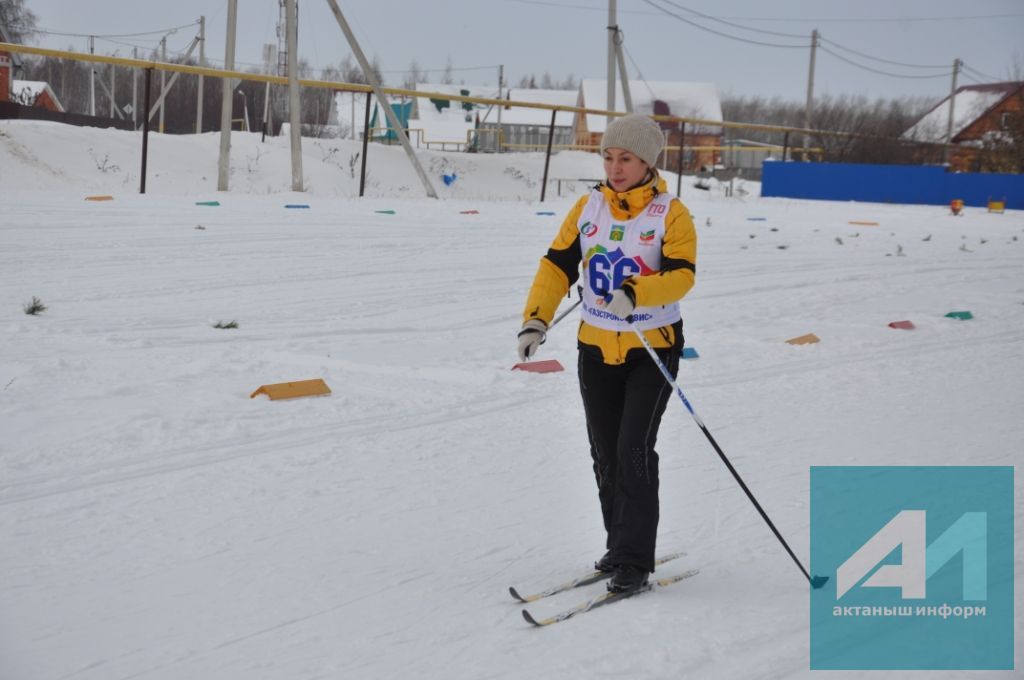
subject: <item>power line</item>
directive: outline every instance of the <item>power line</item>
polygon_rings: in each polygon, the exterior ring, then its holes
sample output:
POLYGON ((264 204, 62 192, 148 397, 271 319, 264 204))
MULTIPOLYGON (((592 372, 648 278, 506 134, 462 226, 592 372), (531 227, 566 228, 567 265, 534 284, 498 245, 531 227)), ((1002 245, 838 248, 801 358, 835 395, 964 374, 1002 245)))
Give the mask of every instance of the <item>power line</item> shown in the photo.
POLYGON ((707 32, 737 41, 762 46, 780 48, 787 48, 806 49, 808 45, 790 45, 771 43, 743 38, 724 33, 701 25, 655 4, 652 0, 642 0, 647 4, 662 12, 694 27, 707 32))
MULTIPOLYGON (((426 69, 419 69, 419 73, 438 73, 450 71, 453 72, 462 71, 493 70, 500 67, 497 65, 487 65, 489 66, 465 67, 460 68, 426 69)), ((378 71, 382 74, 408 73, 409 69, 404 70, 386 70, 378 71)))
POLYGON ((826 38, 819 38, 824 42, 826 42, 838 48, 865 58, 888 64, 911 68, 934 69, 948 69, 950 64, 938 65, 925 65, 904 63, 880 58, 851 49, 826 38))
MULTIPOLYGON (((759 17, 739 16, 707 17, 717 20, 755 21, 781 23, 787 22, 798 23, 906 23, 999 19, 1024 17, 1023 13, 1008 13, 1006 14, 955 16, 895 17, 888 18, 830 17, 809 18, 805 17, 759 17)), ((547 0, 505 0, 514 3, 583 10, 605 12, 605 8, 547 0)), ((632 10, 619 9, 620 13, 645 14, 651 13, 632 10)))
POLYGON ((944 78, 950 77, 951 73, 945 73, 929 75, 911 75, 897 74, 872 68, 855 62, 844 57, 823 46, 818 46, 821 50, 846 63, 858 68, 874 73, 890 77, 908 79, 921 79, 944 78))
POLYGON ((753 32, 784 37, 799 38, 806 38, 806 36, 801 34, 786 33, 754 28, 731 22, 724 19, 715 17, 681 5, 671 0, 661 0, 667 4, 707 19, 730 26, 753 32))
POLYGON ((962 67, 967 70, 975 74, 980 77, 984 78, 991 82, 1001 81, 1002 79, 995 76, 992 76, 971 67, 961 62, 962 67))
POLYGON ((905 23, 998 19, 1024 17, 1024 14, 1016 13, 1014 14, 980 15, 964 16, 922 17, 872 18, 803 18, 757 17, 727 17, 747 21, 782 22, 815 23, 905 23))
POLYGON ((40 34, 66 37, 97 38, 124 38, 137 37, 149 35, 161 35, 173 33, 179 30, 193 26, 198 25, 198 21, 192 23, 160 30, 143 32, 119 34, 89 34, 54 31, 43 29, 35 29, 35 32, 40 34))

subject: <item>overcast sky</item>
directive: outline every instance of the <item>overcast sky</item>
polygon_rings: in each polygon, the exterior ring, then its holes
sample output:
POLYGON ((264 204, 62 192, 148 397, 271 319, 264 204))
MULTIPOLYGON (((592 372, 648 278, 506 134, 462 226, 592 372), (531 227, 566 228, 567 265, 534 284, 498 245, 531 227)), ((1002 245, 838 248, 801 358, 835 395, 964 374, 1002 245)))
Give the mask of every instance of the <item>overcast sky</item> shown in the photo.
MULTIPOLYGON (((722 94, 774 96, 802 102, 806 95, 811 30, 817 28, 826 42, 818 49, 815 94, 862 94, 870 98, 920 95, 939 98, 948 94, 953 60, 959 56, 968 68, 960 83, 1006 81, 1013 67, 1024 72, 1024 0, 865 0, 859 3, 823 2, 819 0, 731 0, 618 0, 618 18, 630 62, 630 79, 712 82, 722 94), (798 47, 772 47, 742 42, 714 34, 711 30, 753 41, 798 47), (846 63, 835 55, 879 71, 920 78, 891 77, 846 63), (759 30, 754 33, 726 22, 759 30)), ((523 75, 549 73, 556 79, 605 78, 607 62, 607 0, 338 0, 365 53, 379 57, 389 84, 399 85, 414 58, 436 83, 450 57, 457 83, 496 85, 498 64, 505 64, 506 80, 516 84, 523 75)), ((173 2, 140 2, 136 0, 26 0, 44 31, 105 35, 147 32, 188 24, 206 14, 208 59, 223 62, 227 0, 177 0, 173 2)), ((299 53, 318 68, 340 61, 350 50, 325 0, 300 1, 299 53)), ((278 0, 240 0, 236 62, 260 65, 263 44, 276 42, 278 0)), ((158 34, 97 40, 97 52, 130 54, 128 43, 151 48, 160 38, 158 34)), ((36 43, 49 47, 87 50, 86 38, 40 34, 36 43)), ((197 29, 189 25, 167 38, 170 51, 184 50, 197 29)))

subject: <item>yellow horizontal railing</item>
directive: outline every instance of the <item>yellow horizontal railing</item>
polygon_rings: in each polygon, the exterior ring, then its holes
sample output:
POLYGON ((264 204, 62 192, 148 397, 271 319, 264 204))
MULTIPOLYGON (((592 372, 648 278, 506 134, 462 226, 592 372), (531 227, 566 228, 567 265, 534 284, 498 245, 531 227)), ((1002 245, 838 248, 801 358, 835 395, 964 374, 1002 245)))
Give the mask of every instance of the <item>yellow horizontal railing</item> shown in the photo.
MULTIPOLYGON (((187 74, 287 85, 289 79, 280 76, 148 60, 83 53, 0 42, 0 51, 11 52, 132 68, 150 69, 187 74)), ((432 98, 494 106, 528 108, 552 111, 618 117, 626 114, 599 109, 476 97, 398 88, 382 87, 382 91, 388 95, 413 98, 432 98)), ((854 138, 878 138, 873 135, 751 123, 721 121, 664 115, 653 115, 654 120, 701 126, 854 138)), ((351 92, 372 92, 370 85, 308 79, 299 79, 300 86, 351 92)))

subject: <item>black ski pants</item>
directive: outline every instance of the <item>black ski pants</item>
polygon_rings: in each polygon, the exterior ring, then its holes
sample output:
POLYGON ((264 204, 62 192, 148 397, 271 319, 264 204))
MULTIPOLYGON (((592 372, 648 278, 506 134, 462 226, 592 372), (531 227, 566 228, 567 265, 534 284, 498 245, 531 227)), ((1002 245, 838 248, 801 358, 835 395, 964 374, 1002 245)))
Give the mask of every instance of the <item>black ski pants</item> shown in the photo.
MULTIPOLYGON (((581 346, 579 355, 578 372, 600 503, 607 536, 607 546, 613 563, 634 566, 653 573, 656 537, 659 518, 659 499, 658 455, 654 449, 661 419, 671 394, 671 387, 643 348, 631 351, 622 365, 605 364, 598 355, 581 346)), ((674 377, 678 374, 680 351, 677 347, 655 351, 674 377)))

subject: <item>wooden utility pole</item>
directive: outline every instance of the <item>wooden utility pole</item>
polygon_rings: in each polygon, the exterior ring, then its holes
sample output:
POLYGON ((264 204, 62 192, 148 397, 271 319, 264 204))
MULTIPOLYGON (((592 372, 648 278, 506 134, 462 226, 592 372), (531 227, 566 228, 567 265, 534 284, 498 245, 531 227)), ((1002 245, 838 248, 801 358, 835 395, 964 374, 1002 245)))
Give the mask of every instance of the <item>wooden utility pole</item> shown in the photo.
MULTIPOLYGON (((804 119, 804 129, 810 129, 813 106, 813 93, 815 69, 816 52, 818 41, 818 32, 815 28, 812 32, 807 95, 804 119)), ((808 153, 806 149, 810 147, 810 137, 805 132, 803 140, 804 151, 803 152, 803 160, 808 160, 808 153)))
POLYGON ((953 63, 953 67, 951 89, 949 100, 949 106, 946 137, 943 153, 943 162, 947 165, 950 163, 951 149, 954 127, 954 118, 955 98, 957 87, 957 79, 959 70, 962 64, 960 59, 956 58, 953 63))
POLYGON ((298 23, 297 18, 297 0, 286 0, 286 23, 288 66, 290 135, 292 178, 292 191, 301 192, 303 187, 301 147, 301 120, 300 97, 297 70, 298 63, 297 42, 298 23))
MULTIPOLYGON (((202 134, 203 113, 204 76, 201 73, 198 77, 197 89, 197 105, 196 134, 202 134)), ((199 22, 199 48, 200 52, 199 65, 204 68, 206 67, 205 52, 205 16, 201 16, 199 22)))
MULTIPOLYGON (((229 172, 231 121, 233 97, 233 84, 230 78, 222 78, 221 127, 221 134, 218 167, 218 191, 227 191, 229 186, 229 172)), ((227 31, 225 53, 225 70, 234 70, 235 41, 237 18, 237 0, 228 0, 227 31)))
POLYGON ((368 83, 373 90, 374 94, 390 125, 397 135, 409 159, 421 181, 429 197, 437 199, 437 194, 411 146, 405 130, 392 109, 381 89, 375 73, 371 67, 335 0, 327 0, 336 19, 366 77, 368 83))

